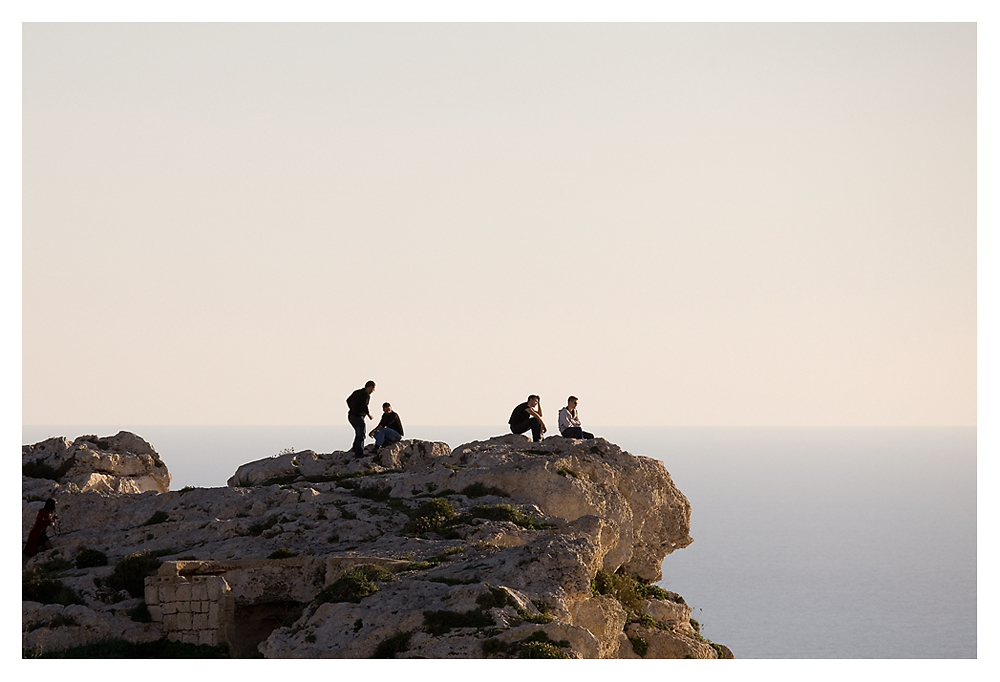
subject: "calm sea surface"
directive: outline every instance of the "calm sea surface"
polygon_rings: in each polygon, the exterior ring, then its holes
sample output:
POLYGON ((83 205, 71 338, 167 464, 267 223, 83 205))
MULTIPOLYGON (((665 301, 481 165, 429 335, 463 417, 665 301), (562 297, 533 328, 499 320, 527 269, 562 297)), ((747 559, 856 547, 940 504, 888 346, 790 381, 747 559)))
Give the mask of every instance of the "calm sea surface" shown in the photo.
MULTIPOLYGON (((684 595, 708 638, 730 646, 738 658, 976 658, 977 629, 977 441, 976 428, 719 428, 586 427, 631 452, 662 460, 692 505, 691 535, 696 542, 664 559, 662 586, 684 595)), ((284 449, 327 451, 348 449, 353 436, 349 426, 24 426, 23 443, 33 443, 50 436, 111 435, 124 428, 150 441, 173 475, 172 488, 224 486, 239 464, 277 454, 284 449)), ((458 444, 503 433, 499 427, 413 427, 408 427, 406 436, 458 444)))

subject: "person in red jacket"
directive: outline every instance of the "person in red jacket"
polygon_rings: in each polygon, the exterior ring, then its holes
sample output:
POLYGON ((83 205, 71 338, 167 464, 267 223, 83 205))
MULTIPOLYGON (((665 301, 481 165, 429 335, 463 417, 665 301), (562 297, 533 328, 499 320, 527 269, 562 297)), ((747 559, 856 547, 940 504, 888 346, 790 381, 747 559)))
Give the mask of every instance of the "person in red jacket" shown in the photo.
POLYGON ((54 499, 49 498, 46 502, 42 510, 38 512, 34 525, 29 533, 28 539, 24 549, 24 554, 28 557, 33 557, 40 551, 52 549, 52 544, 46 533, 48 526, 53 525, 56 521, 54 513, 56 504, 54 499))

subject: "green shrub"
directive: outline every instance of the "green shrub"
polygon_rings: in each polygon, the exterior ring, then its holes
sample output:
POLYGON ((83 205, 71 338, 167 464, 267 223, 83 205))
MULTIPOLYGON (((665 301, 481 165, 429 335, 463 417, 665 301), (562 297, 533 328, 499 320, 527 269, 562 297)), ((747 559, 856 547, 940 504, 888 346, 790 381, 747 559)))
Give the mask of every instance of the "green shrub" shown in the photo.
POLYGON ((84 604, 83 600, 73 589, 66 586, 59 580, 51 577, 38 567, 26 572, 22 575, 22 601, 32 601, 47 604, 59 604, 63 605, 84 604))
POLYGON ((371 658, 376 659, 383 659, 394 658, 397 653, 406 652, 409 648, 409 641, 413 632, 400 632, 383 641, 377 646, 371 658))
POLYGON ((94 567, 106 566, 108 562, 107 556, 101 551, 84 547, 78 553, 75 559, 75 565, 77 569, 82 569, 94 567))
POLYGON ((610 595, 619 601, 629 614, 631 620, 639 620, 643 612, 642 603, 644 599, 652 597, 660 592, 666 592, 654 586, 648 585, 634 577, 626 574, 620 569, 616 573, 610 574, 602 570, 598 571, 591 583, 591 590, 593 594, 610 595))
POLYGON ((286 548, 278 548, 271 553, 268 557, 268 559, 277 559, 292 558, 298 555, 286 548))
POLYGON ((410 520, 404 527, 402 533, 407 534, 420 534, 439 530, 443 525, 457 516, 455 509, 451 502, 444 498, 434 498, 423 503, 415 510, 410 511, 410 520))
POLYGON ((529 636, 514 642, 506 643, 494 637, 483 641, 482 648, 484 655, 504 654, 524 659, 568 659, 569 655, 560 649, 569 648, 570 644, 568 640, 553 641, 543 630, 537 630, 529 636))
POLYGON ((495 521, 508 521, 527 529, 536 529, 551 528, 552 526, 547 524, 543 524, 539 521, 527 515, 508 504, 503 504, 499 505, 486 505, 474 507, 470 512, 471 516, 475 518, 482 518, 495 521))
POLYGON ((133 597, 142 597, 144 593, 144 579, 148 576, 154 574, 161 564, 158 558, 148 551, 131 554, 122 559, 115 567, 113 572, 105 579, 105 585, 113 591, 125 590, 133 597))
POLYGON ((481 628, 495 625, 493 618, 479 608, 471 611, 461 612, 443 610, 433 611, 427 611, 423 612, 425 630, 433 635, 441 635, 447 633, 453 628, 461 628, 470 627, 481 628))
POLYGON ((511 496, 507 492, 494 486, 486 486, 480 482, 476 482, 462 489, 460 493, 470 498, 475 498, 490 495, 505 497, 511 496))
POLYGON ((352 567, 333 583, 322 590, 316 598, 316 604, 331 602, 349 602, 358 603, 364 598, 379 591, 375 581, 389 581, 394 579, 391 571, 384 568, 372 565, 358 565, 352 567))
POLYGON ((169 516, 165 511, 159 510, 154 512, 150 518, 144 523, 141 525, 146 526, 159 524, 169 520, 169 516))
POLYGON ((641 657, 644 657, 648 651, 648 640, 644 637, 640 636, 634 638, 630 637, 629 640, 635 653, 641 657))

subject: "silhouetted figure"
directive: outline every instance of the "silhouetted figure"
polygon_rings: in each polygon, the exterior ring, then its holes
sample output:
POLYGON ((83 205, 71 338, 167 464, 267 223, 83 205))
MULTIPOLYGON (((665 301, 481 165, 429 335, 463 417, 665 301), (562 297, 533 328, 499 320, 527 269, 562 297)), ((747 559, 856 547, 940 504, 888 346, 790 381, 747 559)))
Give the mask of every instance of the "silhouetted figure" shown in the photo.
POLYGON ((383 411, 383 415, 378 425, 368 435, 374 437, 376 450, 387 444, 400 441, 403 435, 403 428, 398 414, 392 410, 390 403, 386 402, 382 405, 383 411))
POLYGON ((560 409, 558 417, 558 426, 563 437, 579 439, 590 439, 595 438, 593 434, 582 430, 580 420, 577 411, 578 398, 574 396, 570 396, 567 401, 567 406, 560 409))
POLYGON ((355 390, 347 399, 348 410, 348 420, 355 431, 355 437, 352 449, 356 458, 362 458, 365 436, 365 415, 369 419, 373 419, 368 407, 371 393, 373 393, 376 385, 374 381, 368 381, 363 388, 355 390))
POLYGON ((519 404, 512 412, 509 421, 511 432, 515 434, 522 434, 531 429, 534 442, 539 442, 546 430, 542 417, 542 409, 540 403, 540 396, 532 394, 528 398, 527 402, 519 404))
POLYGON ((43 508, 38 513, 34 525, 29 533, 28 539, 24 549, 24 554, 29 558, 44 550, 52 549, 52 544, 46 532, 47 528, 55 523, 56 519, 54 513, 56 503, 54 499, 50 498, 46 502, 43 508))

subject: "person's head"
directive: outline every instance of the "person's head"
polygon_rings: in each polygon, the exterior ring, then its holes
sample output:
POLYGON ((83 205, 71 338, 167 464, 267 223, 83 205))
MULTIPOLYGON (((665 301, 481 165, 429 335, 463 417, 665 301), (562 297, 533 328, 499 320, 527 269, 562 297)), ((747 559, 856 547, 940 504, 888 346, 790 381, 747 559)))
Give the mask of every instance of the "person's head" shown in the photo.
POLYGON ((540 399, 539 395, 531 394, 528 398, 527 402, 529 406, 533 408, 536 407, 540 399))
POLYGON ((382 408, 384 413, 390 413, 392 410, 390 403, 387 402, 383 403, 382 408))
POLYGON ((54 499, 50 498, 45 501, 44 510, 48 511, 52 511, 56 508, 56 503, 54 499))
POLYGON ((376 385, 374 381, 368 381, 365 385, 365 390, 370 394, 374 392, 376 385))
POLYGON ((570 410, 575 410, 578 402, 578 398, 572 395, 567 398, 567 405, 570 410))

